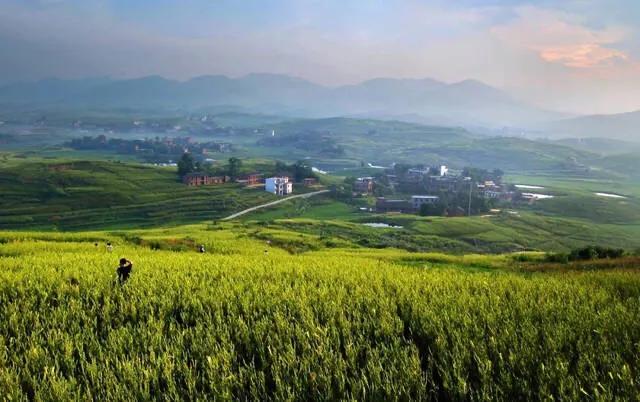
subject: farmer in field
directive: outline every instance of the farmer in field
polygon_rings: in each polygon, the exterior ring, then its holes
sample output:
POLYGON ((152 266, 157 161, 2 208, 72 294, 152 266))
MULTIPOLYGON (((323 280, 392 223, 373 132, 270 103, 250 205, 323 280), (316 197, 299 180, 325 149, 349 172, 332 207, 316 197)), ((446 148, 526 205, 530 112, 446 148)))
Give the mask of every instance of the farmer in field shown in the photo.
POLYGON ((202 243, 202 245, 200 245, 198 250, 199 250, 200 253, 205 253, 205 247, 202 243))
POLYGON ((121 258, 119 262, 119 266, 117 270, 118 279, 121 284, 123 284, 127 281, 132 270, 132 265, 131 261, 130 261, 125 258, 121 258))
POLYGON ((112 244, 110 243, 112 242, 107 242, 106 244, 106 248, 108 252, 112 252, 113 248, 112 244))

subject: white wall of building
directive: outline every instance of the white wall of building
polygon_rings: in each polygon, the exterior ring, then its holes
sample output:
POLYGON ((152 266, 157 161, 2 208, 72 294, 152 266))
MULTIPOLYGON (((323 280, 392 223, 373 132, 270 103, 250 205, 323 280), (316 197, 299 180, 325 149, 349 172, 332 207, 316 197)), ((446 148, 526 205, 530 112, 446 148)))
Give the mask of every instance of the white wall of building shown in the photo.
POLYGON ((276 195, 286 195, 292 193, 293 189, 292 184, 287 177, 273 177, 265 179, 265 191, 269 192, 276 195))

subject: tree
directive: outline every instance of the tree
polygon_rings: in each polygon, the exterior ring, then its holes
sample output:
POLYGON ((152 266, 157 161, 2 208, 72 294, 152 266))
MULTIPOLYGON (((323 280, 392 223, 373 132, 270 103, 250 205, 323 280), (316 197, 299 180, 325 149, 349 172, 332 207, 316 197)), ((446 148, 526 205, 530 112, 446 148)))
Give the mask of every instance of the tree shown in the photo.
POLYGON ((239 175, 242 164, 242 161, 238 158, 234 157, 230 157, 228 161, 228 175, 233 179, 237 178, 238 174, 239 175))
POLYGON ((444 215, 446 210, 447 210, 447 206, 445 202, 438 202, 434 204, 429 204, 425 203, 420 206, 419 214, 422 216, 440 216, 444 215))
POLYGON ((178 166, 178 173, 181 177, 193 172, 197 171, 199 166, 190 153, 184 153, 180 159, 177 164, 178 166))
POLYGON ((297 161, 293 166, 294 180, 297 182, 301 182, 304 178, 315 177, 312 168, 304 161, 297 161))

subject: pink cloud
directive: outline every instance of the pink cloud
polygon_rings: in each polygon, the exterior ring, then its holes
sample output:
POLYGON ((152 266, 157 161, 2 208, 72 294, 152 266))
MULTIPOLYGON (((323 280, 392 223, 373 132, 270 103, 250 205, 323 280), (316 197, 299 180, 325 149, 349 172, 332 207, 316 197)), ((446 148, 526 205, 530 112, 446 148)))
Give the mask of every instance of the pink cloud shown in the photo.
POLYGON ((628 56, 624 53, 617 50, 604 47, 596 43, 583 43, 574 45, 558 47, 551 47, 538 49, 540 57, 547 62, 560 63, 568 67, 579 68, 588 68, 609 65, 617 60, 627 60, 628 56))
POLYGON ((492 33, 500 39, 515 45, 520 46, 535 52, 542 60, 572 68, 585 69, 609 67, 621 62, 629 61, 629 56, 622 51, 611 47, 626 37, 625 29, 618 28, 609 28, 597 30, 584 26, 571 15, 532 7, 524 7, 518 10, 518 18, 508 24, 493 28, 492 33))

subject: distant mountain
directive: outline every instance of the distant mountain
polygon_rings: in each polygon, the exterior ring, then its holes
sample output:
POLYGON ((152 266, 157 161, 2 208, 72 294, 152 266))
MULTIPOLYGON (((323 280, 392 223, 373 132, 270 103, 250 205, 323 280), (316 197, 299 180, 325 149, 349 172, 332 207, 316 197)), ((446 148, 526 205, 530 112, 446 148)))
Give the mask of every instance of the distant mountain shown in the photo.
POLYGON ((67 102, 74 97, 85 93, 93 88, 107 85, 113 82, 108 78, 92 78, 76 80, 64 80, 52 78, 38 81, 39 82, 21 82, 7 85, 0 88, 0 102, 18 104, 34 104, 38 105, 62 102, 67 102))
POLYGON ((73 106, 188 109, 222 105, 237 106, 247 111, 305 117, 322 117, 354 115, 403 119, 402 116, 412 116, 412 120, 432 124, 497 127, 520 127, 558 119, 566 116, 537 109, 515 99, 507 93, 478 81, 470 80, 449 84, 431 79, 400 79, 380 78, 353 85, 330 88, 285 75, 269 74, 251 74, 234 80, 224 76, 201 76, 182 82, 154 76, 125 80, 95 79, 79 80, 45 80, 28 84, 17 84, 0 87, 0 102, 5 104, 73 106))
POLYGON ((640 142, 620 140, 612 138, 592 137, 583 137, 581 138, 565 138, 558 140, 552 140, 551 143, 565 145, 576 149, 595 153, 601 155, 610 155, 625 154, 631 152, 640 152, 640 142))
POLYGON ((564 137, 601 137, 613 139, 636 141, 640 141, 640 110, 635 112, 607 115, 593 115, 557 121, 549 124, 546 129, 550 136, 557 138, 564 137))

